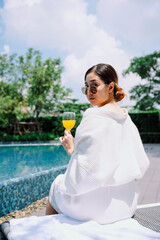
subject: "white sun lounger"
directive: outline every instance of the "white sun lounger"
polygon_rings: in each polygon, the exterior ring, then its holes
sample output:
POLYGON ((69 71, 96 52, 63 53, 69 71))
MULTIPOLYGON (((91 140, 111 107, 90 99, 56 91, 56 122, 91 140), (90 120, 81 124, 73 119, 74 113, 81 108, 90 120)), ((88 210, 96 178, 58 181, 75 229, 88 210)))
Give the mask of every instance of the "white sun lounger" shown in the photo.
MULTIPOLYGON (((139 224, 143 226, 156 232, 160 233, 160 203, 155 203, 157 204, 153 204, 139 205, 133 217, 139 224)), ((4 222, 0 225, 0 240, 11 240, 10 226, 10 222, 8 221, 4 222)), ((160 239, 159 237, 158 239, 160 239)))

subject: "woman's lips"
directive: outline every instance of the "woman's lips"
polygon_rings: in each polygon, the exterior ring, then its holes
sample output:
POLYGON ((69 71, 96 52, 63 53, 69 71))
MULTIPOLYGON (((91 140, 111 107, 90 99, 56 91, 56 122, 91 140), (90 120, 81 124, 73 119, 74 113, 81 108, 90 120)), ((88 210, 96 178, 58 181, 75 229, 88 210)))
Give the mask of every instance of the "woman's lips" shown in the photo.
POLYGON ((89 100, 91 101, 95 99, 94 97, 90 97, 89 100))

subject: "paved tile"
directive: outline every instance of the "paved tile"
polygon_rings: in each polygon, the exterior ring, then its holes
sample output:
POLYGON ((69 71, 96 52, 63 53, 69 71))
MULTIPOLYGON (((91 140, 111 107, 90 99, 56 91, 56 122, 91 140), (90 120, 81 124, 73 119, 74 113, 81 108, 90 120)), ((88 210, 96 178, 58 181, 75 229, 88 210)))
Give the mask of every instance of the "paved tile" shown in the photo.
POLYGON ((160 144, 144 144, 144 147, 148 157, 150 161, 150 166, 144 177, 139 181, 139 184, 141 192, 138 204, 142 204, 157 203, 159 202, 160 204, 160 144))

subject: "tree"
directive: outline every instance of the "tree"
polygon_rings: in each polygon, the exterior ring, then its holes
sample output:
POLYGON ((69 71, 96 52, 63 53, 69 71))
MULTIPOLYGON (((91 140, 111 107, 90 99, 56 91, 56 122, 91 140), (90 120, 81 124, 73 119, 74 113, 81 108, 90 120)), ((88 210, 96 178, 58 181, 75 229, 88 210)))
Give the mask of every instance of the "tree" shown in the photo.
POLYGON ((82 114, 82 112, 84 112, 88 107, 89 109, 90 105, 89 103, 75 103, 79 100, 74 98, 69 100, 71 101, 69 102, 63 103, 57 110, 57 111, 62 112, 66 111, 67 112, 75 112, 76 116, 78 114, 82 114))
POLYGON ((11 122, 16 122, 14 121, 21 120, 24 116, 24 115, 21 110, 22 102, 24 101, 23 96, 19 93, 18 92, 17 85, 15 84, 5 83, 1 81, 0 82, 0 123, 1 127, 4 127, 10 125, 11 122))
POLYGON ((136 57, 132 59, 130 65, 128 69, 124 70, 123 74, 124 76, 130 73, 131 72, 137 74, 143 80, 143 84, 137 85, 130 90, 131 95, 131 99, 136 100, 136 103, 135 108, 141 110, 152 110, 156 108, 157 104, 159 105, 160 103, 160 52, 155 51, 153 54, 151 54, 141 57, 136 57))
POLYGON ((10 125, 12 121, 13 122, 19 120, 24 117, 22 113, 21 115, 21 109, 20 109, 23 104, 23 100, 24 100, 23 96, 19 91, 19 85, 17 79, 16 62, 15 60, 17 55, 15 54, 10 55, 12 56, 7 56, 7 54, 1 54, 0 57, 0 121, 1 127, 4 127, 10 125))
POLYGON ((44 113, 49 111, 54 110, 60 105, 61 105, 64 100, 70 95, 71 91, 70 89, 65 89, 61 84, 61 76, 62 70, 61 63, 60 59, 54 59, 54 60, 50 58, 42 62, 42 58, 40 52, 36 51, 32 51, 34 50, 30 48, 27 54, 27 60, 29 56, 32 63, 31 65, 27 67, 28 71, 28 92, 27 94, 29 106, 33 109, 33 113, 35 114, 37 120, 40 113, 44 113))
MULTIPOLYGON (((46 60, 43 60, 40 52, 31 48, 27 50, 25 55, 18 56, 17 54, 13 54, 10 56, 3 54, 0 55, 0 80, 1 84, 10 84, 7 86, 13 87, 16 91, 15 97, 24 95, 21 100, 17 102, 26 108, 27 105, 30 110, 30 115, 34 115, 38 121, 39 113, 44 113, 54 109, 58 106, 70 95, 71 91, 70 89, 66 89, 62 86, 61 81, 61 76, 62 70, 61 63, 60 59, 54 59, 50 58, 46 60)), ((12 92, 8 92, 9 95, 12 99, 11 93, 12 92)))

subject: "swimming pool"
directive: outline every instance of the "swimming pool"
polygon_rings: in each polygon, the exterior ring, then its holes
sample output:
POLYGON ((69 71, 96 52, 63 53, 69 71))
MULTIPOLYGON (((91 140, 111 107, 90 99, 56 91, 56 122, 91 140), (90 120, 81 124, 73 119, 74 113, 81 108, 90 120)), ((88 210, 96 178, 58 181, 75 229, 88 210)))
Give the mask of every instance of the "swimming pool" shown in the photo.
POLYGON ((68 155, 62 146, 57 143, 45 143, 37 144, 39 143, 35 144, 5 144, 0 145, 0 182, 3 182, 7 180, 21 177, 25 177, 25 176, 46 170, 56 167, 62 166, 67 164, 69 159, 68 155))
POLYGON ((34 144, 28 143, 30 144, 1 144, 0 147, 0 217, 5 215, 16 210, 19 210, 32 203, 44 197, 48 196, 50 187, 56 176, 60 174, 63 174, 66 170, 69 159, 68 155, 65 151, 62 146, 57 143, 38 143, 34 144))

